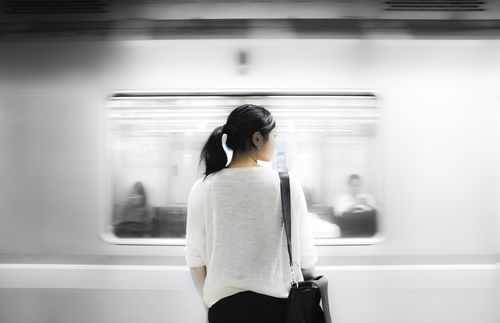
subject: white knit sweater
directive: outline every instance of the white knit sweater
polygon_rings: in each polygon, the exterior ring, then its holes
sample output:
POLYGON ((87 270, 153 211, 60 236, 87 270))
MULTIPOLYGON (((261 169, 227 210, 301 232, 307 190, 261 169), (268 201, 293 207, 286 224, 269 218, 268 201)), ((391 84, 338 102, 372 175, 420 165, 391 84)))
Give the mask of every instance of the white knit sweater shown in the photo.
MULTIPOLYGON (((207 266, 207 273, 203 296, 205 303, 210 307, 222 298, 247 290, 276 297, 287 298, 290 287, 290 270, 286 242, 286 235, 283 227, 280 190, 280 181, 278 172, 267 167, 256 167, 225 168, 208 176, 205 181, 201 178, 194 183, 188 199, 186 261, 189 267, 207 266)), ((292 222, 292 247, 297 279, 303 279, 300 268, 311 268, 316 264, 317 254, 310 229, 307 206, 301 185, 293 174, 289 173, 290 179, 292 222)))

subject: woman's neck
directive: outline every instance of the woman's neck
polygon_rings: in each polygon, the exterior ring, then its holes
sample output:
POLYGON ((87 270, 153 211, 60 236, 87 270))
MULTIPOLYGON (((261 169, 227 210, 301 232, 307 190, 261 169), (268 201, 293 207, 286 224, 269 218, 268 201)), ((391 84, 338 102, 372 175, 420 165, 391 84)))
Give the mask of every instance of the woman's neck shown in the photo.
POLYGON ((247 167, 255 167, 260 166, 257 163, 253 162, 232 162, 226 167, 230 168, 247 167))
POLYGON ((259 166, 255 157, 249 154, 245 155, 243 155, 237 156, 239 155, 233 156, 233 160, 229 163, 227 167, 231 168, 242 167, 254 167, 259 166))

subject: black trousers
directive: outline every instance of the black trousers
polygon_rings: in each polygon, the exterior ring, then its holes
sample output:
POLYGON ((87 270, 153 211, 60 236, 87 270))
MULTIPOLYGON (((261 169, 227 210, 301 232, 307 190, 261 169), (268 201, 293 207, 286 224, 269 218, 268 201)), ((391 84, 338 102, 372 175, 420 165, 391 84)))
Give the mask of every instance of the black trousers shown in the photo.
POLYGON ((224 323, 228 322, 233 323, 285 323, 286 298, 278 298, 249 291, 244 291, 222 299, 217 302, 209 308, 208 313, 209 323, 224 323))

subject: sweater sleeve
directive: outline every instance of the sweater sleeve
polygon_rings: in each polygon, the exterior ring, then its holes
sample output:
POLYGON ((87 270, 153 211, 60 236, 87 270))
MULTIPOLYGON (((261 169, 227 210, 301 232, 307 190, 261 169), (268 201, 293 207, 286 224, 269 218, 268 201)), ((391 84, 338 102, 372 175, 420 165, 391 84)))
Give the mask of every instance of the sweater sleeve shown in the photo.
POLYGON ((314 244, 311 226, 310 222, 310 218, 304 193, 301 185, 294 175, 290 175, 292 209, 295 208, 297 216, 297 222, 299 225, 300 263, 300 267, 305 269, 314 267, 318 259, 317 251, 314 244))
POLYGON ((202 193, 202 179, 198 179, 192 186, 188 199, 187 214, 186 237, 186 245, 185 250, 186 262, 189 267, 200 267, 206 265, 202 257, 205 244, 204 213, 204 208, 203 203, 204 201, 202 193))

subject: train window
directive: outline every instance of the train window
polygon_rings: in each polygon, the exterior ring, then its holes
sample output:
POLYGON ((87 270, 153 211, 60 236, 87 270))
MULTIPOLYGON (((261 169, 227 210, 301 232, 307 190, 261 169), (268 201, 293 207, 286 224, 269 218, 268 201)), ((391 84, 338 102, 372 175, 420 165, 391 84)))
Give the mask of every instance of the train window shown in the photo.
POLYGON ((267 166, 277 170, 289 170, 300 180, 305 194, 316 244, 342 244, 367 243, 377 234, 382 214, 382 166, 378 128, 380 118, 375 96, 368 93, 220 93, 212 94, 121 93, 110 97, 108 110, 110 201, 103 233, 115 243, 149 244, 185 244, 187 200, 192 183, 202 176, 203 167, 198 168, 199 154, 210 132, 216 127, 225 123, 228 113, 240 104, 251 103, 265 106, 276 117, 278 140, 274 158, 267 166))

